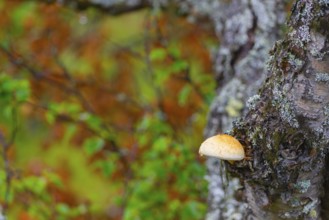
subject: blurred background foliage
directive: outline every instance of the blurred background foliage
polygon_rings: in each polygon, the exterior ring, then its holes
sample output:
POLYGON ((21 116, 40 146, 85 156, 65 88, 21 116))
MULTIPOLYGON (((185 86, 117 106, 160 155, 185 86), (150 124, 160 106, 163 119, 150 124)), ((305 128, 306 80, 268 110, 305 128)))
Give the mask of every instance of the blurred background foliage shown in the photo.
POLYGON ((208 27, 198 24, 192 24, 174 11, 168 10, 164 13, 152 8, 114 17, 92 9, 78 11, 55 4, 47 4, 31 1, 12 1, 0 0, 0 143, 1 148, 0 199, 3 210, 9 219, 27 220, 76 219, 140 219, 144 220, 153 219, 203 219, 206 211, 207 184, 204 179, 205 168, 197 153, 206 119, 207 111, 215 90, 209 51, 215 44, 215 37, 208 27))

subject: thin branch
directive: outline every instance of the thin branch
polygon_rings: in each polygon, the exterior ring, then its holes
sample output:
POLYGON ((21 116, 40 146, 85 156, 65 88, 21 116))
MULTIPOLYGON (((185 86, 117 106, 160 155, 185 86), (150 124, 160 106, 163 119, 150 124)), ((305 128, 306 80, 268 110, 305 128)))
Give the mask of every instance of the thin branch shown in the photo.
POLYGON ((28 71, 35 79, 39 80, 41 79, 55 87, 59 89, 68 93, 74 93, 74 91, 72 89, 65 86, 62 83, 52 79, 46 76, 45 72, 38 71, 27 64, 27 62, 22 58, 16 58, 14 54, 7 49, 1 45, 0 46, 0 51, 7 57, 11 64, 13 64, 15 67, 24 69, 28 71))
POLYGON ((141 0, 128 3, 128 1, 102 1, 80 0, 50 0, 46 1, 42 0, 39 0, 39 1, 51 4, 55 4, 58 3, 66 6, 70 6, 78 10, 85 10, 89 8, 95 8, 105 13, 115 16, 131 12, 136 11, 143 9, 148 8, 152 6, 149 0, 141 0))

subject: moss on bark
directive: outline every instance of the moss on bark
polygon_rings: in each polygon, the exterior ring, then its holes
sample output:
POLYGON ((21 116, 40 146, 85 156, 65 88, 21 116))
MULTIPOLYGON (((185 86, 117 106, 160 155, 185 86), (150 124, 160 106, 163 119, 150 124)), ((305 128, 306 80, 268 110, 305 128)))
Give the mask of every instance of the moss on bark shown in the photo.
POLYGON ((241 178, 245 186, 245 194, 251 210, 250 215, 260 219, 325 219, 322 201, 327 194, 327 188, 323 184, 327 157, 329 132, 327 111, 329 102, 329 89, 326 79, 326 73, 329 72, 328 55, 325 51, 329 51, 329 31, 323 30, 328 28, 324 26, 329 20, 329 4, 324 1, 314 1, 300 0, 295 5, 290 22, 291 29, 283 41, 277 43, 271 54, 269 65, 270 74, 260 90, 257 102, 234 127, 232 134, 245 143, 245 149, 249 152, 250 162, 243 161, 230 166, 230 170, 241 178), (256 199, 259 195, 263 199, 256 199))

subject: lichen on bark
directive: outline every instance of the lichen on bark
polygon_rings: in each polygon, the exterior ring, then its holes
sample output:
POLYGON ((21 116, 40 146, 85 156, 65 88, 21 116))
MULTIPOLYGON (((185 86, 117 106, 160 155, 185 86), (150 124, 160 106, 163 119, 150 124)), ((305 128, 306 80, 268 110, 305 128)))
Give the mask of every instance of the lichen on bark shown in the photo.
POLYGON ((243 182, 245 189, 245 196, 250 208, 249 215, 259 219, 326 219, 328 190, 324 185, 327 162, 327 156, 329 140, 328 112, 329 98, 329 87, 324 77, 318 73, 329 73, 328 59, 329 43, 329 33, 326 25, 329 21, 329 1, 316 1, 300 0, 295 4, 290 21, 290 30, 283 40, 277 43, 272 51, 268 69, 270 74, 259 92, 259 97, 254 105, 239 122, 235 123, 233 134, 244 143, 250 159, 249 164, 244 161, 229 167, 230 171, 238 175, 243 182))
MULTIPOLYGON (((284 9, 289 2, 281 0, 271 1, 248 0, 238 1, 211 1, 211 7, 202 6, 210 11, 209 15, 213 21, 217 35, 221 44, 218 51, 214 56, 216 78, 218 85, 217 96, 212 103, 205 132, 206 137, 231 130, 232 124, 243 112, 247 110, 245 104, 250 96, 254 95, 266 77, 265 70, 265 64, 268 57, 268 52, 274 43, 282 33, 282 25, 284 22, 286 13, 284 9)), ((242 219, 246 207, 245 203, 236 198, 235 191, 239 189, 239 185, 237 179, 232 178, 225 194, 222 180, 220 177, 220 164, 216 159, 208 159, 207 164, 208 172, 207 179, 209 182, 209 208, 207 219, 242 219)), ((258 97, 256 95, 253 100, 248 107, 252 107, 258 97)))

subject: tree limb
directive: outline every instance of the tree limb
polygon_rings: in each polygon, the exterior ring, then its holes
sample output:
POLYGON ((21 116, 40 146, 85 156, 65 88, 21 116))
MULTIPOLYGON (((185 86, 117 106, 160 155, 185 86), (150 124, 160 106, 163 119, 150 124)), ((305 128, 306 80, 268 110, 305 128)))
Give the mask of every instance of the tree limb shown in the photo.
POLYGON ((46 3, 56 3, 72 7, 78 10, 85 10, 89 8, 95 8, 102 12, 107 13, 113 15, 119 15, 139 10, 153 6, 149 0, 128 1, 114 0, 37 0, 46 3))

